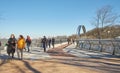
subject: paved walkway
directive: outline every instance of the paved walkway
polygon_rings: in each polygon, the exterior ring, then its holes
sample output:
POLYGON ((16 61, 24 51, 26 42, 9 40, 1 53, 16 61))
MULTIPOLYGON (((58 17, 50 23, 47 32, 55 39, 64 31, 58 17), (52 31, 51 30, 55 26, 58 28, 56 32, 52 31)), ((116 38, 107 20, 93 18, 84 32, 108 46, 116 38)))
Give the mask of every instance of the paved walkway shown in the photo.
MULTIPOLYGON (((52 57, 46 52, 45 53, 42 47, 31 47, 30 50, 30 52, 28 52, 24 50, 23 55, 24 55, 23 58, 24 59, 34 60, 39 59, 47 59, 52 57)), ((7 54, 6 49, 2 49, 0 54, 0 58, 3 59, 8 59, 9 57, 7 54)), ((67 43, 64 43, 60 44, 55 44, 55 48, 56 47, 66 44, 67 43)), ((17 50, 14 55, 15 55, 15 58, 18 58, 17 54, 17 50)), ((53 48, 48 48, 46 49, 47 51, 51 49, 53 48)))
MULTIPOLYGON (((44 59, 51 58, 51 56, 56 56, 71 57, 76 57, 74 56, 81 58, 108 58, 119 57, 120 59, 120 56, 114 56, 106 53, 96 52, 92 52, 84 50, 80 50, 79 48, 75 48, 75 45, 73 44, 69 46, 66 44, 68 43, 64 43, 60 44, 56 44, 54 49, 50 48, 47 48, 47 52, 45 52, 44 53, 43 48, 39 47, 31 47, 31 48, 30 52, 28 52, 24 50, 24 57, 23 55, 24 59, 36 60, 34 59, 44 59), (66 47, 67 45, 68 47, 66 47)), ((0 58, 4 59, 7 58, 5 59, 9 58, 7 55, 7 54, 5 49, 3 49, 2 51, 1 49, 1 53, 0 58)), ((19 58, 17 56, 17 52, 15 52, 15 58, 19 58)))
MULTIPOLYGON (((47 73, 51 72, 52 73, 56 73, 57 70, 57 73, 120 73, 120 58, 114 58, 117 56, 113 56, 108 54, 96 52, 91 52, 83 50, 78 49, 80 48, 75 48, 75 45, 73 44, 68 46, 66 43, 62 43, 64 44, 57 44, 54 49, 50 49, 48 48, 46 53, 43 52, 43 48, 34 47, 32 48, 30 53, 26 52, 24 52, 24 60, 5 60, 3 59, 8 57, 6 53, 6 50, 2 50, 1 53, 0 59, 2 58, 3 60, 0 60, 0 68, 1 73, 6 73, 10 72, 19 73, 47 73), (8 70, 9 68, 9 72, 8 70), (67 46, 69 47, 66 47, 67 46)), ((15 56, 17 59, 17 55, 15 52, 15 56)))

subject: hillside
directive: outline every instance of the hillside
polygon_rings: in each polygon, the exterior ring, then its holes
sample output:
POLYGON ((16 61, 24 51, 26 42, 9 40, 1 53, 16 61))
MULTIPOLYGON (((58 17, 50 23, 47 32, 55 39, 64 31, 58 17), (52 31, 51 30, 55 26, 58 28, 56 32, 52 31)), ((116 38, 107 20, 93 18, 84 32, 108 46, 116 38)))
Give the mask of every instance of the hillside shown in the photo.
MULTIPOLYGON (((81 34, 82 39, 83 38, 87 37, 88 38, 96 39, 101 38, 102 39, 115 38, 119 36, 120 36, 120 25, 116 25, 112 26, 107 26, 102 29, 103 28, 95 28, 91 30, 86 32, 86 34, 81 34)), ((69 37, 74 39, 77 38, 76 34, 72 35, 69 37)))
MULTIPOLYGON (((103 39, 108 38, 115 38, 119 36, 120 36, 120 25, 115 25, 113 26, 107 26, 102 29, 103 28, 96 28, 87 32, 86 35, 88 38, 103 38, 103 39), (101 37, 99 37, 99 36, 100 36, 101 37)), ((85 34, 81 34, 82 38, 85 34)))

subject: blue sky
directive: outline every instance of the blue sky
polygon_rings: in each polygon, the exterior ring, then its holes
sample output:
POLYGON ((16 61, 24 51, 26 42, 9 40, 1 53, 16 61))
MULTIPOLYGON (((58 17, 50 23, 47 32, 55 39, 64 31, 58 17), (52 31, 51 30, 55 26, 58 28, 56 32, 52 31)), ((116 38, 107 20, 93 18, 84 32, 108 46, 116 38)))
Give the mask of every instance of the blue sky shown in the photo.
POLYGON ((86 27, 87 31, 92 29, 95 27, 90 23, 93 18, 95 15, 95 11, 103 6, 107 5, 111 5, 114 9, 115 12, 120 13, 120 4, 119 6, 120 0, 0 0, 0 37, 9 37, 11 33, 14 33, 17 37, 19 34, 23 34, 24 36, 29 35, 34 38, 37 37, 41 37, 45 35, 48 36, 67 35, 75 34, 76 32, 77 27, 82 24, 83 25, 86 27))

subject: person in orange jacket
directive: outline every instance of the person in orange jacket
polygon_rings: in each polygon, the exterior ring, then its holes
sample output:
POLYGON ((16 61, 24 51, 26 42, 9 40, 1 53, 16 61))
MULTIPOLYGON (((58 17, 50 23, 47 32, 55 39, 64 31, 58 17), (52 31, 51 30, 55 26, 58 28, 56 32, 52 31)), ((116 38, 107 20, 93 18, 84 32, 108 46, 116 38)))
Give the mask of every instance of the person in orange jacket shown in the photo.
POLYGON ((24 35, 20 35, 18 40, 17 43, 17 50, 18 58, 22 60, 23 58, 23 50, 25 47, 25 40, 23 36, 24 35), (19 51, 21 54, 21 58, 19 53, 19 51))

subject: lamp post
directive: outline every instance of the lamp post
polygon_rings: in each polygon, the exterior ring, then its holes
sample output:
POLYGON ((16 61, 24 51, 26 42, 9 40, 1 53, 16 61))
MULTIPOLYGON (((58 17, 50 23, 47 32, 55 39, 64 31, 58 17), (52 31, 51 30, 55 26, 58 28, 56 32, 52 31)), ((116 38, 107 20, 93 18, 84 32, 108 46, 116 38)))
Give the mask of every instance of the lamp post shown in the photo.
POLYGON ((107 31, 107 35, 109 39, 109 37, 110 31, 107 31))

